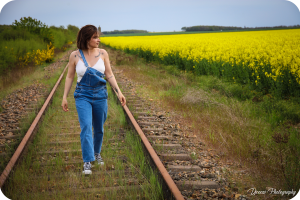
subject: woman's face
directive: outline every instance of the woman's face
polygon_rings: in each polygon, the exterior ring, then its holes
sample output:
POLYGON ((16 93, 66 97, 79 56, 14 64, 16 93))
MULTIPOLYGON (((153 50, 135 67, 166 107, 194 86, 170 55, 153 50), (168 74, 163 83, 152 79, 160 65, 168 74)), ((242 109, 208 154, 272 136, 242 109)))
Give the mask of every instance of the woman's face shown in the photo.
POLYGON ((88 42, 88 48, 97 48, 100 42, 99 36, 98 33, 95 33, 92 37, 88 42))

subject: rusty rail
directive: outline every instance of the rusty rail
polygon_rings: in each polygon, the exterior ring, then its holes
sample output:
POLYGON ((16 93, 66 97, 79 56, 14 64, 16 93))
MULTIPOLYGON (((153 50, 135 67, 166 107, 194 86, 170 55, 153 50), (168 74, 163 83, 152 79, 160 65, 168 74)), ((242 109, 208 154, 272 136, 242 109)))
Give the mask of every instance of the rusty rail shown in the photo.
POLYGON ((10 160, 6 167, 1 175, 0 180, 0 187, 1 189, 7 179, 11 171, 19 159, 21 155, 28 143, 28 142, 33 134, 34 130, 37 128, 38 124, 50 102, 57 88, 61 81, 68 66, 68 64, 64 69, 58 80, 53 88, 45 102, 34 120, 31 125, 21 142, 10 160))
MULTIPOLYGON (((142 141, 152 160, 162 176, 162 177, 168 188, 171 192, 173 196, 176 200, 184 200, 184 198, 178 188, 169 174, 158 156, 153 148, 145 135, 135 119, 126 104, 125 106, 124 104, 123 109, 124 111, 134 127, 136 131, 139 135, 142 141)), ((113 90, 116 95, 116 93, 113 89, 112 92, 113 90)))

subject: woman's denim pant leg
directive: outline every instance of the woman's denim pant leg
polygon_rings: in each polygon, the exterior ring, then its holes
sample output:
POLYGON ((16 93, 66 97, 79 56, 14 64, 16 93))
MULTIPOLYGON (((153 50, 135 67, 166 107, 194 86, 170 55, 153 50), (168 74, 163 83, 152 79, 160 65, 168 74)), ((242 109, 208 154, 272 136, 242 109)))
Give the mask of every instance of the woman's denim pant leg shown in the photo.
POLYGON ((81 129, 80 137, 81 141, 82 155, 84 162, 91 162, 95 160, 95 156, 94 155, 101 152, 101 148, 103 139, 104 130, 103 126, 105 121, 107 117, 107 99, 96 99, 84 97, 75 98, 76 106, 77 111, 81 129), (94 130, 94 136, 92 130, 92 126, 94 130))

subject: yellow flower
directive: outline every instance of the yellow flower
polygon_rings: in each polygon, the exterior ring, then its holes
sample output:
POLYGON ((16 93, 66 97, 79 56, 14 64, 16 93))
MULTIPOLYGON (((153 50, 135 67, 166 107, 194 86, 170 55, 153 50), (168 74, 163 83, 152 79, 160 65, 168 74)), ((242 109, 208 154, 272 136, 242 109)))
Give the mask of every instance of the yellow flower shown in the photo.
POLYGON ((262 79, 257 74, 267 77, 274 81, 278 81, 277 76, 283 76, 286 70, 290 71, 300 85, 300 47, 297 42, 300 41, 300 29, 292 29, 288 30, 257 31, 245 32, 235 32, 203 34, 191 34, 148 36, 116 37, 102 37, 101 40, 102 43, 118 49, 138 50, 147 51, 163 61, 170 56, 174 59, 177 55, 179 59, 196 62, 200 65, 204 62, 204 65, 221 62, 220 66, 225 66, 224 69, 234 70, 239 67, 245 68, 246 72, 251 71, 249 75, 253 77, 255 84, 259 84, 256 80, 262 79))

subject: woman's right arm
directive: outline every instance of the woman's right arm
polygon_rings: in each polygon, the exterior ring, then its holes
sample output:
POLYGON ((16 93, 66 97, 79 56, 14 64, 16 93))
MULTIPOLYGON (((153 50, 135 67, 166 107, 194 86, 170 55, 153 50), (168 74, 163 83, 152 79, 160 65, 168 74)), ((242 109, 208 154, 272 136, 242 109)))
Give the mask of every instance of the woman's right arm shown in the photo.
POLYGON ((76 53, 74 52, 72 52, 69 59, 68 66, 68 71, 65 82, 64 94, 63 96, 62 105, 61 105, 64 111, 67 112, 68 110, 68 108, 67 97, 72 85, 75 75, 75 70, 76 66, 75 63, 75 59, 76 53))

